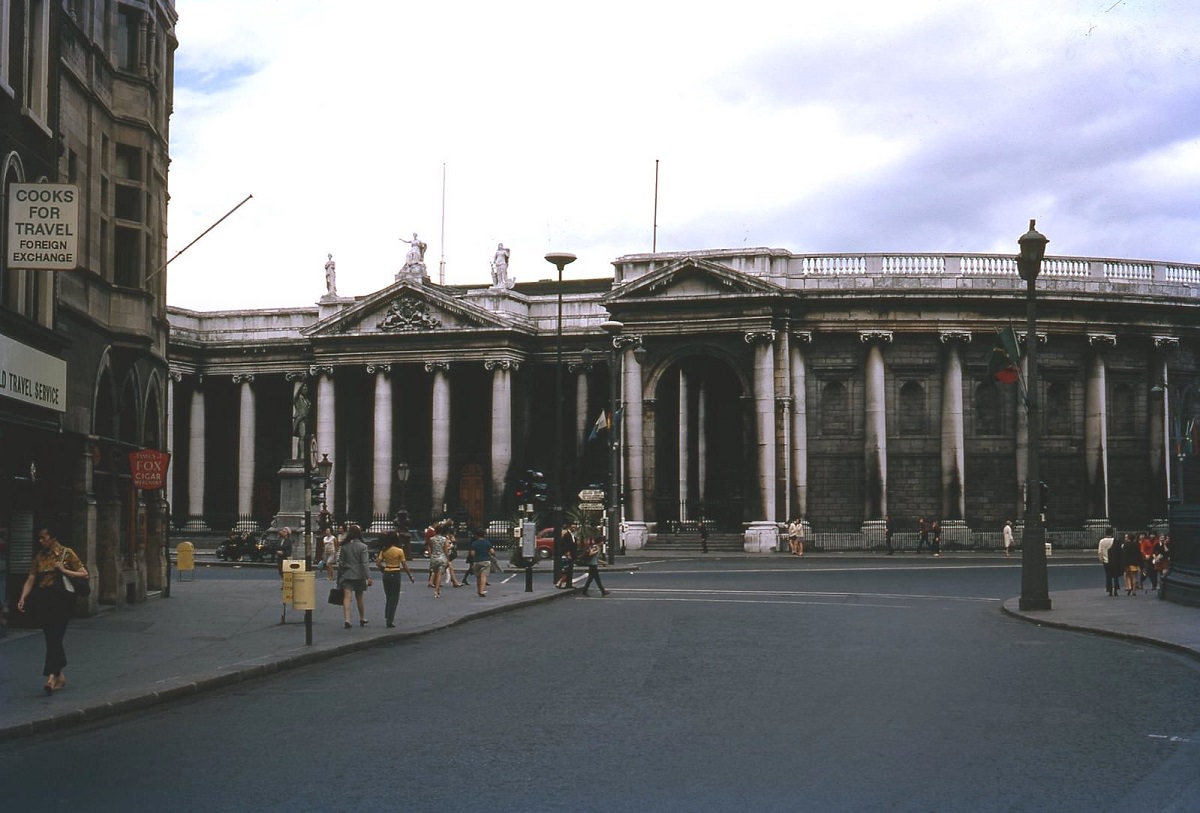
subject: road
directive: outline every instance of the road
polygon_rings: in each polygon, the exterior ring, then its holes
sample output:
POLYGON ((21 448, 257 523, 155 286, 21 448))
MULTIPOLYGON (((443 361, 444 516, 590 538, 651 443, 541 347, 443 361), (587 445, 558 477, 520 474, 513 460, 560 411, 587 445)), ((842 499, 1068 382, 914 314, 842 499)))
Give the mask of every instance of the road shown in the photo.
MULTIPOLYGON (((609 598, 575 599, 522 609, 115 722, 0 746, 0 786, 13 809, 45 809, 48 803, 81 810, 576 810, 1152 811, 1200 810, 1200 664, 1186 657, 1128 642, 1041 627, 1001 615, 999 601, 1019 591, 1018 562, 917 559, 671 560, 604 574, 609 598)), ((1100 586, 1094 562, 1052 562, 1050 590, 1100 586)))

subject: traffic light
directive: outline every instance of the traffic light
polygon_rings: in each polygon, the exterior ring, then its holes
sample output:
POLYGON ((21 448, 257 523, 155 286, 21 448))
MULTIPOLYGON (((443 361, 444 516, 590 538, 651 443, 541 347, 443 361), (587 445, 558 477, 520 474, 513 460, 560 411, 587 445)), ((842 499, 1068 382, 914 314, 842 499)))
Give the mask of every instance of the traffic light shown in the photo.
POLYGON ((1049 492, 1047 484, 1045 481, 1041 481, 1039 485, 1040 503, 1043 520, 1048 511, 1049 499, 1049 492))
POLYGON ((516 501, 518 505, 533 504, 539 506, 545 505, 548 501, 548 485, 544 472, 530 469, 523 472, 517 482, 515 492, 516 501))
POLYGON ((326 502, 327 478, 314 475, 311 481, 311 505, 321 505, 326 502))

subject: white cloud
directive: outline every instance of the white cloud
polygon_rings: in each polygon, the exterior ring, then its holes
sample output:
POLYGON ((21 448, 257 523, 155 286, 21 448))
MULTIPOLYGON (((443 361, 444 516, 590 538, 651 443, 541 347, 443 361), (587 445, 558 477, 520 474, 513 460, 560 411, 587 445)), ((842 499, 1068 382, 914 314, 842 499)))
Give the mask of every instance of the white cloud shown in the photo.
POLYGON ((309 305, 323 293, 325 254, 334 253, 342 295, 366 294, 392 281, 414 229, 428 242, 431 272, 444 253, 448 283, 485 282, 496 242, 512 247, 512 275, 527 281, 554 273, 541 257, 549 249, 573 250, 581 259, 566 272, 573 277, 607 276, 616 255, 651 249, 656 158, 659 166, 658 248, 668 250, 763 244, 800 251, 1010 251, 1030 216, 1064 253, 1191 261, 1195 255, 1198 187, 1178 181, 1194 175, 1200 120, 1200 72, 1192 39, 1200 13, 1176 4, 1145 2, 942 2, 744 3, 717 12, 675 2, 427 4, 179 0, 176 107, 172 122, 170 252, 176 252, 250 192, 255 198, 170 266, 170 303, 196 309, 309 305), (445 242, 441 240, 443 166, 445 170, 445 242))

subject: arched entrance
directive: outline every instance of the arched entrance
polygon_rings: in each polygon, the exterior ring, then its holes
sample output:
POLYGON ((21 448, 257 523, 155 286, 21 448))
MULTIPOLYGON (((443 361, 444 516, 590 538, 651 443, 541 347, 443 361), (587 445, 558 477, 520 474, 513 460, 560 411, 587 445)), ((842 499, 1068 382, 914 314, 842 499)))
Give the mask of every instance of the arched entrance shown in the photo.
POLYGON ((697 352, 668 362, 654 386, 655 419, 654 511, 661 531, 677 526, 673 523, 690 525, 702 518, 722 531, 740 532, 744 518, 746 451, 755 445, 746 442, 743 400, 745 385, 729 364, 710 355, 697 352))

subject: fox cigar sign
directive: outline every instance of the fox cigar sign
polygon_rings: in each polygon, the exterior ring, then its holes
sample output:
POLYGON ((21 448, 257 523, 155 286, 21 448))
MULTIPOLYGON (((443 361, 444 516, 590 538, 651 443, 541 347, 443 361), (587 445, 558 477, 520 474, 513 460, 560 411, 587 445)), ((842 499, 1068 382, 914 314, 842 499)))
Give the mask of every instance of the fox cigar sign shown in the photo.
POLYGON ((170 458, 170 453, 151 449, 142 449, 130 453, 130 470, 135 488, 146 490, 156 490, 163 488, 170 458))

